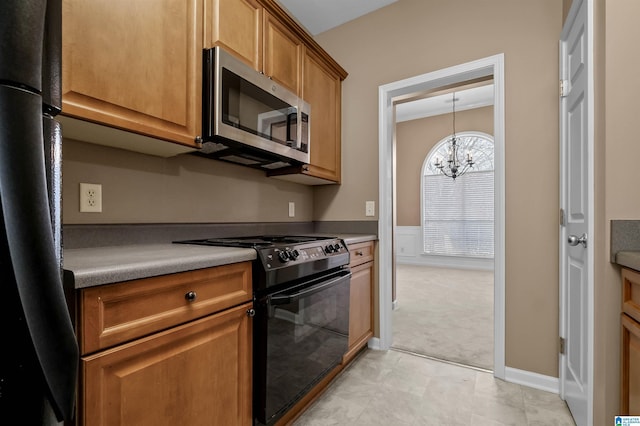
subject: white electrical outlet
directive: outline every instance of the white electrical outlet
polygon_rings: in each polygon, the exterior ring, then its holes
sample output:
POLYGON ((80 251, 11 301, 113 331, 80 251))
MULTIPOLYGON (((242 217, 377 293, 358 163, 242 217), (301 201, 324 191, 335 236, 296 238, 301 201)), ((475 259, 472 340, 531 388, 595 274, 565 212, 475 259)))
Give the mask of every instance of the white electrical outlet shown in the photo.
POLYGON ((99 213, 102 212, 102 191, 101 184, 80 183, 80 212, 95 212, 99 213))
POLYGON ((291 217, 295 217, 295 203, 293 202, 289 202, 288 205, 288 216, 291 217))
POLYGON ((365 206, 365 215, 368 216, 375 216, 375 201, 366 201, 365 206))

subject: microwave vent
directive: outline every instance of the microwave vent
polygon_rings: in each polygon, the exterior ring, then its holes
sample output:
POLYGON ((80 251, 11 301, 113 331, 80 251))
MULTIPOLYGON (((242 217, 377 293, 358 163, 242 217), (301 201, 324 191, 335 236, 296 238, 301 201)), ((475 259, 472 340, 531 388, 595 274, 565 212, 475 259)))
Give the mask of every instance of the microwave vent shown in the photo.
POLYGON ((262 165, 262 168, 272 170, 278 169, 291 166, 291 164, 290 163, 282 162, 278 162, 274 163, 271 163, 262 165))
POLYGON ((207 154, 211 154, 228 149, 229 147, 221 143, 208 142, 204 144, 203 145, 201 151, 202 153, 207 154))
POLYGON ((251 158, 236 156, 238 155, 228 155, 226 156, 220 156, 219 159, 226 161, 244 165, 251 166, 260 164, 263 161, 251 158))

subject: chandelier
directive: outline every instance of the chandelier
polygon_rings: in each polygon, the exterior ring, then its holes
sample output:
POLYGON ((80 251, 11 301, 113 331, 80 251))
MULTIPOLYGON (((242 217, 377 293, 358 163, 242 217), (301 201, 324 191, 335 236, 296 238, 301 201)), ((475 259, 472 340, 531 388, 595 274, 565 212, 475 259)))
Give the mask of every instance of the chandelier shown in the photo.
POLYGON ((450 177, 454 180, 468 171, 469 168, 473 167, 474 163, 472 155, 470 151, 466 151, 466 156, 463 161, 460 160, 459 155, 460 146, 459 146, 455 128, 455 92, 452 92, 452 99, 453 133, 450 142, 450 146, 448 152, 448 156, 447 160, 436 157, 434 165, 441 173, 448 177, 450 177))

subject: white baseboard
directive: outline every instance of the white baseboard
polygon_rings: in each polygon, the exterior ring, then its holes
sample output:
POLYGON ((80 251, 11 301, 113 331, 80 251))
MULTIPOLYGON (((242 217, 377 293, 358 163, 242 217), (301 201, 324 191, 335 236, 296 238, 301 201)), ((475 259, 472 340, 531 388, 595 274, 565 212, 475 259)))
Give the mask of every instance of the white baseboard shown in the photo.
MULTIPOLYGON (((509 367, 505 367, 505 381, 556 394, 559 394, 559 378, 543 375, 541 374, 513 368, 509 367)), ((375 350, 382 350, 379 338, 373 337, 368 342, 368 348, 375 350)))
POLYGON ((375 350, 381 350, 380 341, 381 340, 377 337, 372 337, 368 342, 368 348, 375 350))
POLYGON ((557 378, 523 370, 513 368, 509 367, 505 367, 505 381, 522 385, 541 390, 554 393, 559 395, 559 378, 557 378))

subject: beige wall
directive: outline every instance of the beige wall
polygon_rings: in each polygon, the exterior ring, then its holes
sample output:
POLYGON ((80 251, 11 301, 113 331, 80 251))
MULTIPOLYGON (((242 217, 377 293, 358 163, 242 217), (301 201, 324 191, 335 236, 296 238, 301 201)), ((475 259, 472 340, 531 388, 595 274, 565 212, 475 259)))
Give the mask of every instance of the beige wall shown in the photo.
POLYGON ((313 191, 310 187, 265 177, 262 171, 190 155, 179 156, 168 159, 70 140, 65 140, 63 144, 63 224, 140 223, 163 223, 268 222, 311 221, 313 214, 313 191), (103 200, 103 213, 79 213, 79 186, 81 182, 102 184, 103 200), (296 215, 293 219, 288 217, 288 201, 295 201, 296 215))
MULTIPOLYGON (((403 122, 396 124, 396 154, 397 162, 401 165, 396 172, 396 192, 397 226, 420 226, 421 176, 424 161, 431 150, 440 140, 451 135, 452 131, 452 118, 451 113, 437 116, 403 122)), ((456 132, 477 131, 493 135, 493 107, 484 107, 471 110, 456 112, 456 132)))
POLYGON ((636 0, 595 0, 596 34, 596 218, 596 237, 595 318, 596 329, 595 344, 595 390, 596 418, 593 424, 605 424, 619 412, 620 338, 620 318, 621 284, 619 268, 609 262, 610 219, 640 219, 640 199, 635 188, 640 179, 640 170, 635 159, 640 158, 640 145, 633 136, 637 123, 638 111, 637 100, 640 96, 640 84, 637 77, 637 71, 640 67, 640 52, 637 48, 640 32, 636 19, 640 14, 640 3, 636 0))
POLYGON ((343 84, 343 186, 317 189, 315 194, 316 220, 364 219, 364 201, 378 198, 378 86, 398 80, 501 53, 505 53, 506 140, 506 366, 556 377, 558 373, 558 141, 558 43, 562 23, 563 3, 556 0, 489 0, 478 2, 463 0, 400 0, 392 5, 319 35, 316 39, 350 74, 343 84))

